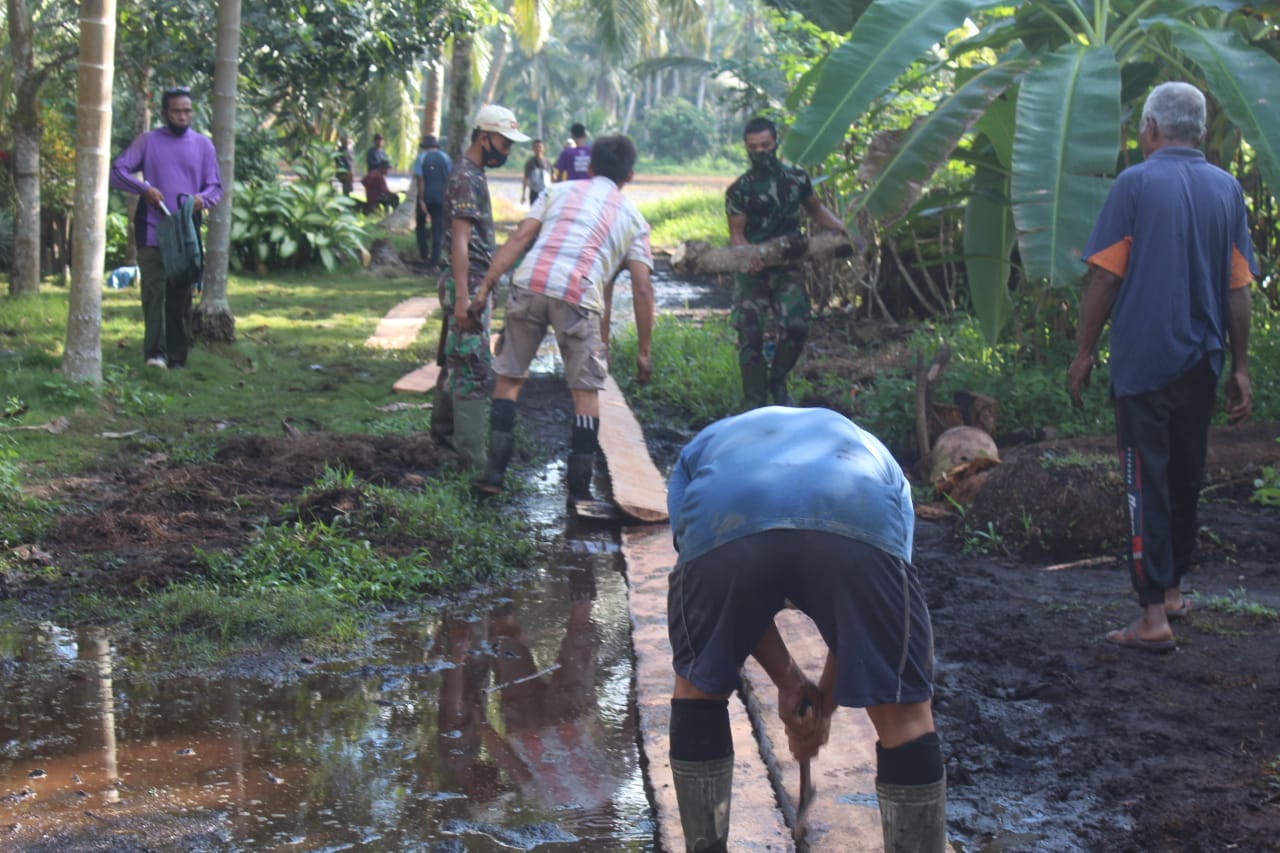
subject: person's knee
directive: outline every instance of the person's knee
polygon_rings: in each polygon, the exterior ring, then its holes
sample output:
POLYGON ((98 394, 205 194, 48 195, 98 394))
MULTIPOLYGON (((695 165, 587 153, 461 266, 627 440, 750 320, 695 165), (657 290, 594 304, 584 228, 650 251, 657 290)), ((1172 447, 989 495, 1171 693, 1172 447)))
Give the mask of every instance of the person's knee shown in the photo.
POLYGON ((713 761, 733 755, 732 733, 729 722, 728 700, 672 699, 669 732, 670 759, 690 762, 713 761))
POLYGON ((897 747, 885 748, 877 744, 876 748, 877 768, 877 781, 893 785, 925 785, 934 783, 945 778, 939 739, 936 732, 930 732, 897 747))

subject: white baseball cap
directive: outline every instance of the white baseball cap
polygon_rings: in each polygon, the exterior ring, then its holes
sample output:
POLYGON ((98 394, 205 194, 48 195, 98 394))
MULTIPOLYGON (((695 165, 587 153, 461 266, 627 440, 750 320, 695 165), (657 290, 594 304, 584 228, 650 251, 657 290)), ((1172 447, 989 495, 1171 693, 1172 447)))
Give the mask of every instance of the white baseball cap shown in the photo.
POLYGON ((496 132, 515 142, 528 142, 532 138, 519 131, 517 121, 511 110, 495 104, 489 104, 482 107, 476 115, 475 127, 483 131, 496 132))

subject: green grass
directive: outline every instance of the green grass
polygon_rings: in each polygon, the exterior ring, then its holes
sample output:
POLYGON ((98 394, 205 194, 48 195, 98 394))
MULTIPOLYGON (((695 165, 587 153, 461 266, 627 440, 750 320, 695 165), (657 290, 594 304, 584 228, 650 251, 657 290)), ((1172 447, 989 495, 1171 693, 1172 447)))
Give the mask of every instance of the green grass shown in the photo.
POLYGON ((1204 600, 1202 607, 1232 615, 1245 616, 1261 619, 1273 620, 1280 619, 1280 611, 1256 601, 1250 599, 1246 590, 1242 586, 1229 591, 1226 595, 1209 597, 1204 600))
POLYGON ((699 190, 687 189, 665 198, 640 204, 639 209, 651 227, 651 245, 662 248, 673 248, 686 240, 702 240, 718 245, 726 245, 728 241, 728 228, 724 205, 724 191, 699 190))

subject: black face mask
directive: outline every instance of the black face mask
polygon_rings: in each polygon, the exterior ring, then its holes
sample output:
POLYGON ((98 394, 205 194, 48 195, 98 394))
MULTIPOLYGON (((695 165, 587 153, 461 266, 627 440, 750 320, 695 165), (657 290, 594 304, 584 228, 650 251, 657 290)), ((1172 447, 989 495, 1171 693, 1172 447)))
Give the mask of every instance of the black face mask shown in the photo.
POLYGON ((775 148, 767 151, 755 151, 749 152, 749 158, 753 168, 759 172, 769 174, 775 173, 780 170, 781 165, 775 148))
MULTIPOLYGON (((482 162, 486 168, 496 168, 500 167, 506 163, 509 155, 502 153, 494 146, 484 150, 482 156, 482 162)), ((491 146, 493 145, 492 140, 492 135, 488 137, 491 146)))

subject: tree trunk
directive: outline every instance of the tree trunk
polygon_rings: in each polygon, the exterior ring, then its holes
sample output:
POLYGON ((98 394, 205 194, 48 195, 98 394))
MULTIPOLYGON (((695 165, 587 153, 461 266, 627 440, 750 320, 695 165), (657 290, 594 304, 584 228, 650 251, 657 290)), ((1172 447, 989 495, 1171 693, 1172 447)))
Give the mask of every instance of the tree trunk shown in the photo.
POLYGON ((40 256, 41 210, 39 176, 39 148, 42 132, 38 95, 40 79, 34 68, 32 21, 25 0, 7 0, 8 23, 13 67, 13 86, 17 100, 13 117, 13 163, 16 205, 14 224, 13 262, 10 276, 10 294, 14 296, 38 294, 40 281, 40 256))
POLYGON ((219 0, 218 4, 212 113, 212 135, 218 157, 219 170, 223 186, 222 198, 210 214, 206 242, 205 263, 201 300, 193 316, 193 333, 202 340, 228 343, 235 340, 235 322, 227 296, 230 233, 234 195, 234 165, 238 56, 240 37, 241 0, 219 0))
POLYGON ((852 256, 854 249, 849 237, 834 232, 820 232, 805 239, 797 240, 789 235, 762 243, 743 247, 713 247, 703 241, 687 241, 679 246, 671 257, 671 268, 681 275, 735 272, 745 272, 753 260, 759 258, 765 267, 770 267, 798 263, 804 260, 852 256))
POLYGON ((482 104, 491 103, 494 97, 497 85, 504 65, 508 50, 508 38, 505 28, 498 27, 498 40, 494 50, 487 76, 482 88, 480 100, 482 104))
POLYGON ((102 379, 101 332, 101 310, 111 142, 116 0, 80 0, 80 58, 78 73, 75 195, 73 235, 73 268, 70 292, 66 345, 62 364, 63 374, 69 381, 99 384, 102 379))
POLYGON ((451 87, 448 121, 448 153, 453 161, 457 161, 470 143, 470 130, 472 125, 471 108, 471 90, 473 34, 459 34, 454 36, 453 55, 450 69, 451 87))
POLYGON ((439 137, 441 130, 441 102, 444 78, 444 66, 439 57, 434 57, 425 61, 424 68, 424 99, 421 126, 421 136, 432 135, 439 137))

